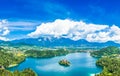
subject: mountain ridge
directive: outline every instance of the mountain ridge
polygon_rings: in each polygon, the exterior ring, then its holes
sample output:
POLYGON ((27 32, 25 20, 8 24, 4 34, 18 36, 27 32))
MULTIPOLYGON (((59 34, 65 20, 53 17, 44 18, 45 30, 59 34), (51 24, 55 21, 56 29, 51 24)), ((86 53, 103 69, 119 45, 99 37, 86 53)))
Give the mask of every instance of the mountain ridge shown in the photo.
POLYGON ((74 47, 99 47, 112 46, 116 46, 120 47, 120 44, 116 43, 112 41, 105 42, 103 43, 93 42, 89 42, 83 39, 82 39, 75 41, 68 38, 54 38, 56 37, 48 38, 41 37, 37 38, 29 38, 16 40, 10 41, 9 42, 13 44, 20 44, 33 45, 47 47, 54 47, 59 46, 74 47))

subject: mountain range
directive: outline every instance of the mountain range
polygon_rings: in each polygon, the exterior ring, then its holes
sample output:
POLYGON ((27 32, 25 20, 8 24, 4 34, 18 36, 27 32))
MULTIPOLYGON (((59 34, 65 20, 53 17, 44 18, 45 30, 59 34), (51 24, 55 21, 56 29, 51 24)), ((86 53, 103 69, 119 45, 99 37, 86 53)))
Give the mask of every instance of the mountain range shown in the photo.
POLYGON ((29 38, 16 40, 10 41, 4 42, 6 41, 0 41, 0 44, 17 45, 34 45, 44 47, 55 47, 59 46, 70 47, 100 47, 111 46, 115 46, 120 47, 120 44, 110 41, 103 43, 91 42, 85 41, 87 40, 82 39, 75 41, 68 38, 57 38, 53 37, 49 38, 45 37, 41 37, 39 38, 29 38))

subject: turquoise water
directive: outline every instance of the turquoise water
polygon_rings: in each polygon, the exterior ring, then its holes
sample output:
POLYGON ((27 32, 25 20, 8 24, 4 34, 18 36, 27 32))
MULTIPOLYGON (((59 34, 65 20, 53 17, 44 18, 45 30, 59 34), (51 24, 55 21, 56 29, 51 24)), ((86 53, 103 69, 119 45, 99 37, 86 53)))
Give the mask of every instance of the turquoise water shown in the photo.
POLYGON ((95 64, 95 63, 97 59, 94 58, 89 55, 89 53, 71 53, 73 54, 69 54, 65 56, 61 56, 50 58, 42 58, 44 59, 38 58, 26 58, 26 60, 24 62, 17 66, 12 68, 10 68, 8 69, 12 71, 17 70, 22 70, 26 68, 32 68, 38 75, 39 76, 91 76, 89 75, 97 73, 101 71, 101 68, 98 68, 95 64), (66 59, 70 61, 71 62, 71 66, 69 67, 64 67, 59 65, 58 62, 58 61, 62 59, 66 59))

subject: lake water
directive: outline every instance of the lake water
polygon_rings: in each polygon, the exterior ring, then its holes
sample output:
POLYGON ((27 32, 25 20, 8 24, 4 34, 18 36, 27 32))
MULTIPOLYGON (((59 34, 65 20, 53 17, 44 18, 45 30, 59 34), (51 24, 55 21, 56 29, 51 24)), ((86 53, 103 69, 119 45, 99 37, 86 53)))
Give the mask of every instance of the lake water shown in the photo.
POLYGON ((12 71, 17 70, 22 70, 26 68, 32 68, 38 75, 39 76, 92 76, 92 74, 99 73, 101 70, 101 68, 97 67, 95 64, 95 63, 97 59, 96 59, 92 57, 91 57, 89 53, 71 53, 73 54, 69 54, 65 56, 59 56, 51 58, 42 58, 44 59, 38 58, 26 58, 26 60, 24 62, 17 66, 12 68, 10 68, 8 69, 12 71), (62 59, 66 59, 71 62, 71 66, 69 67, 65 67, 58 64, 58 61, 62 59))

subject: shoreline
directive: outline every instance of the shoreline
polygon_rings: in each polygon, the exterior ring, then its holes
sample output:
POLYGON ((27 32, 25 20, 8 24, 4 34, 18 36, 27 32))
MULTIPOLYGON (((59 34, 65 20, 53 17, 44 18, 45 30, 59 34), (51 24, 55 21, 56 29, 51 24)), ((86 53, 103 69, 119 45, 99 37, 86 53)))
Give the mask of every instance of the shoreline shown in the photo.
POLYGON ((90 74, 90 76, 95 76, 95 74, 90 74))
POLYGON ((17 66, 19 64, 12 64, 7 67, 10 68, 17 66))
POLYGON ((99 72, 97 73, 92 73, 88 76, 96 76, 94 75, 101 73, 99 72))
MULTIPOLYGON (((11 68, 16 66, 20 64, 11 64, 11 66, 10 64, 8 68, 11 68)), ((86 53, 88 55, 89 54, 90 56, 89 52, 75 52, 78 53, 84 53, 82 54, 86 53)), ((95 74, 91 73, 93 74, 89 74, 88 76, 95 76, 95 74)), ((75 53, 68 53, 70 54, 74 54, 75 53)), ((33 71, 37 73, 35 74, 39 74, 35 71, 33 71)), ((35 57, 31 57, 29 58, 33 58, 35 57)), ((30 57, 25 57, 28 58, 30 57)), ((68 54, 67 53, 67 55, 68 55, 68 54)), ((75 54, 75 55, 76 55, 77 54, 75 54)), ((26 59, 25 58, 25 60, 26 60, 26 59)))

